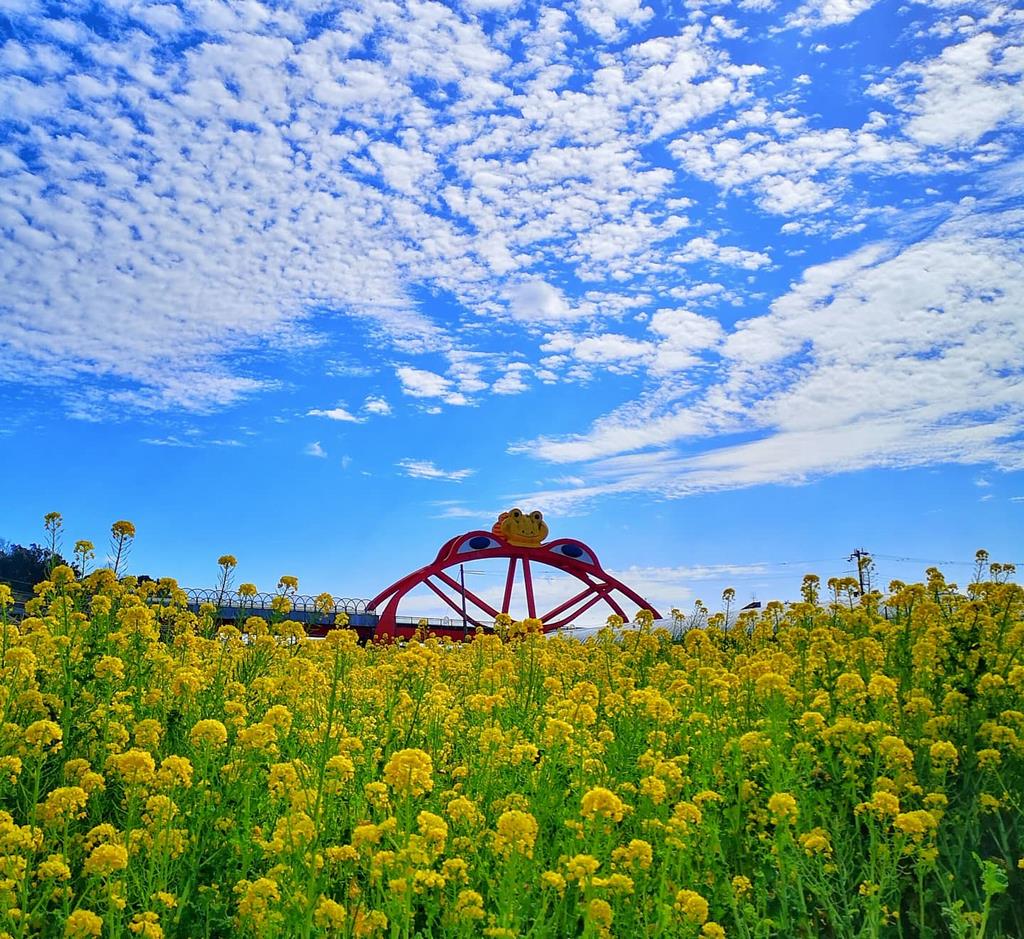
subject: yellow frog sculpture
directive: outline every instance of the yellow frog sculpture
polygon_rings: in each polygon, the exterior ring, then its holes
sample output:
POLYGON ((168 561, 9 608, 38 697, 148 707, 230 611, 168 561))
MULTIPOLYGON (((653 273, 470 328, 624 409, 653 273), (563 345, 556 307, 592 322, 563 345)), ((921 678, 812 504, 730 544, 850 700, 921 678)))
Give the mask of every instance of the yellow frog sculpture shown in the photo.
POLYGON ((548 535, 549 530, 540 511, 534 511, 527 514, 518 508, 500 514, 492 529, 493 534, 516 546, 539 546, 548 535))

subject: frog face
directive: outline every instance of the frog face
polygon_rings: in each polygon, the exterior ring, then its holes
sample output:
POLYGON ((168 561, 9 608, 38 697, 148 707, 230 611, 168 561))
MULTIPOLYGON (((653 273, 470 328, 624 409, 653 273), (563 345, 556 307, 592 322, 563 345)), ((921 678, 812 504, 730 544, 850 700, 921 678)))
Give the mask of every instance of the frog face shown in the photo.
POLYGON ((501 513, 492 530, 494 534, 503 538, 512 545, 525 546, 536 546, 541 544, 548 535, 549 530, 540 511, 533 511, 528 514, 517 508, 501 513))

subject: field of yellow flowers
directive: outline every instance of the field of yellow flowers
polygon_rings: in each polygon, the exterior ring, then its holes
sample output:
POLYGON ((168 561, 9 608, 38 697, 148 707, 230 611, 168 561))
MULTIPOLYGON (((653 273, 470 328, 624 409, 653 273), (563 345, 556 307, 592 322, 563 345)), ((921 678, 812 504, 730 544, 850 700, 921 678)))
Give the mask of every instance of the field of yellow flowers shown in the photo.
POLYGON ((0 585, 0 936, 139 937, 272 936, 703 937, 1024 936, 1024 592, 997 564, 961 592, 932 569, 927 584, 892 584, 888 596, 819 595, 815 577, 805 579, 803 602, 680 633, 662 630, 607 631, 584 643, 518 629, 453 646, 436 641, 360 646, 345 628, 315 642, 285 618, 219 627, 212 608, 192 612, 172 581, 139 584, 106 568, 79 580, 70 567, 58 566, 15 620, 10 590, 0 585))

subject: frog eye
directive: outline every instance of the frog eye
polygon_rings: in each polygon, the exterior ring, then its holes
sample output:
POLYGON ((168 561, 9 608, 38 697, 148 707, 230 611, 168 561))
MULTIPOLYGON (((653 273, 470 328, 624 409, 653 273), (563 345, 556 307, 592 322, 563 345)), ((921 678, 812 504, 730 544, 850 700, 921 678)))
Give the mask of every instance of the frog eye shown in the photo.
POLYGON ((509 514, 514 518, 518 518, 522 517, 522 511, 517 508, 513 508, 509 514))
POLYGON ((585 564, 596 566, 596 562, 592 554, 585 546, 578 542, 574 541, 562 541, 553 545, 549 548, 552 552, 579 562, 585 564))
POLYGON ((535 511, 530 513, 530 518, 537 522, 543 521, 543 514, 539 511, 535 511))
POLYGON ((482 534, 478 534, 467 538, 459 545, 456 553, 462 553, 499 548, 503 547, 502 543, 490 535, 482 534))

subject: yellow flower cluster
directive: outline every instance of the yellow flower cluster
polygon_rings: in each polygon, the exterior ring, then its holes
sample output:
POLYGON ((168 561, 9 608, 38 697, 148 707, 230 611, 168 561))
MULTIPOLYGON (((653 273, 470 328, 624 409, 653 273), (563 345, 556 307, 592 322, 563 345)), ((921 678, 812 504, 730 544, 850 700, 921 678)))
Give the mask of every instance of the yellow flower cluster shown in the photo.
POLYGON ((383 776, 388 785, 398 794, 414 796, 419 796, 433 789, 432 762, 430 755, 420 748, 408 748, 394 752, 384 767, 383 776))
POLYGON ((616 822, 622 821, 626 807, 621 799, 607 788, 601 787, 594 787, 583 796, 581 802, 581 815, 587 819, 600 818, 609 819, 616 822))
MULTIPOLYGON (((298 587, 295 577, 280 578, 277 616, 218 624, 216 605, 194 610, 173 581, 139 583, 104 569, 78 579, 70 568, 56 568, 15 621, 8 590, 0 594, 0 936, 87 937, 296 936, 660 936, 685 939, 811 935, 894 937, 943 933, 1024 936, 1024 800, 1024 592, 1003 573, 960 590, 931 572, 926 584, 893 584, 888 595, 857 596, 837 581, 829 604, 809 579, 803 601, 685 629, 611 628, 584 642, 538 634, 536 622, 501 622, 499 631, 453 645, 427 636, 410 643, 360 645, 354 632, 340 628, 323 641, 309 640, 287 614, 298 587)), ((221 571, 233 572, 236 559, 223 555, 221 571)))
POLYGON ((532 857, 539 827, 535 817, 530 813, 514 809, 502 813, 497 822, 494 842, 496 850, 501 854, 507 856, 517 854, 532 857))

